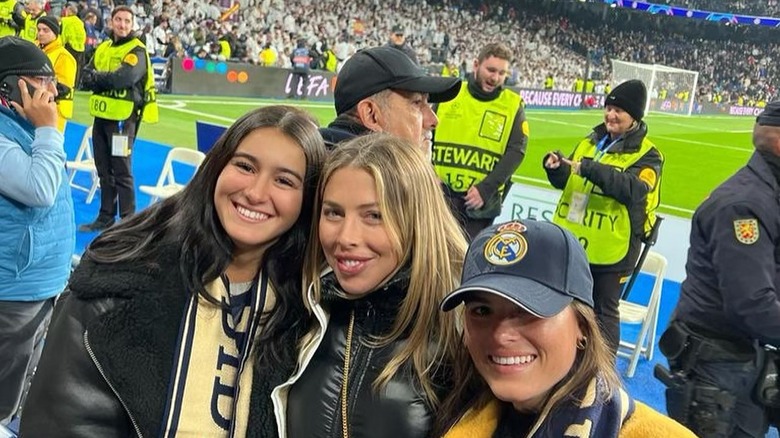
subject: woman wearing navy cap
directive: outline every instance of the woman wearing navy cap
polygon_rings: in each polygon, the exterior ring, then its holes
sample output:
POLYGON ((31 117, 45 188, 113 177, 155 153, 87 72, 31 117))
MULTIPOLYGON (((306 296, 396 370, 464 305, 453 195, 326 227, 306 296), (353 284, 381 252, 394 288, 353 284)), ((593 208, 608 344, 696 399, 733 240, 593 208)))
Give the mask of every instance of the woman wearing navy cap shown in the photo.
POLYGON ((464 303, 463 322, 463 345, 455 362, 453 391, 443 404, 434 436, 449 438, 526 437, 695 437, 692 433, 673 420, 632 399, 622 387, 614 369, 608 346, 600 333, 592 307, 592 282, 585 253, 573 235, 553 223, 528 221, 495 225, 481 232, 474 240, 467 253, 461 286, 445 298, 441 306, 446 312, 464 303))

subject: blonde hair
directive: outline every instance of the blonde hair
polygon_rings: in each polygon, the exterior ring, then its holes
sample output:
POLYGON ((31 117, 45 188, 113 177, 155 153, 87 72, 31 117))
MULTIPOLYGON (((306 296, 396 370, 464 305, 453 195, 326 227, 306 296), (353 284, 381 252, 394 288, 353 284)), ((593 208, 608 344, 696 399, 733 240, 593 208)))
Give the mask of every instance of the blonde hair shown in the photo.
MULTIPOLYGON (((600 394, 603 398, 597 401, 606 402, 609 397, 622 386, 614 366, 614 356, 601 333, 593 308, 575 299, 570 305, 574 311, 582 334, 585 338, 585 349, 579 350, 571 369, 565 377, 550 389, 538 417, 544 417, 554 412, 571 399, 574 394, 583 394, 593 378, 599 375, 602 385, 600 394)), ((479 410, 494 398, 489 387, 476 369, 465 346, 462 342, 455 356, 453 381, 455 382, 453 390, 442 404, 436 423, 434 436, 443 436, 450 427, 469 409, 479 410)))
MULTIPOLYGON (((431 377, 451 363, 452 356, 458 344, 458 337, 453 317, 439 311, 439 304, 445 295, 458 285, 465 255, 466 243, 463 233, 446 202, 438 178, 420 150, 408 141, 381 132, 359 137, 337 146, 327 161, 320 177, 314 213, 315 218, 319 215, 324 189, 330 178, 337 170, 348 167, 365 170, 374 178, 379 206, 385 227, 399 260, 395 273, 402 267, 410 267, 410 281, 406 295, 390 332, 371 340, 372 346, 384 346, 400 339, 407 339, 384 367, 374 383, 375 389, 382 389, 406 362, 410 362, 432 408, 439 404, 431 377)), ((304 269, 305 282, 312 285, 315 300, 319 301, 322 292, 319 275, 326 262, 320 243, 317 222, 313 222, 304 269)))

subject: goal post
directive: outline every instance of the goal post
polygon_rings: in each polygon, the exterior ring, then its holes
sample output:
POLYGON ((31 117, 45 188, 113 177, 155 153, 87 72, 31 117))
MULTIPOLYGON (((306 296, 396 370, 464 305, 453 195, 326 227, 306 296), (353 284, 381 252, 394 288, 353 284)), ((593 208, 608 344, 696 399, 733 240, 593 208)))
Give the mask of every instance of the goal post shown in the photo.
POLYGON ((612 59, 612 78, 610 82, 613 88, 622 82, 632 79, 638 79, 644 82, 648 91, 648 99, 644 113, 654 112, 691 115, 694 105, 698 81, 699 72, 656 64, 644 64, 612 59))

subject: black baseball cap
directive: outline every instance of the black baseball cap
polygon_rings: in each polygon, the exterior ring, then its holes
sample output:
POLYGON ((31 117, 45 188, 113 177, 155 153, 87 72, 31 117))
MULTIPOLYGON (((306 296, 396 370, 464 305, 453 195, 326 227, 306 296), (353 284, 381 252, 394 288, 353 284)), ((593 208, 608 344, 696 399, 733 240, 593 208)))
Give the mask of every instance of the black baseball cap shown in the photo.
POLYGON ((400 50, 387 46, 382 46, 362 50, 354 54, 343 66, 338 75, 334 93, 335 107, 337 114, 341 114, 349 110, 364 99, 386 89, 391 89, 429 94, 429 102, 434 103, 449 101, 455 98, 459 92, 461 82, 459 78, 429 76, 406 55, 400 50))
POLYGON ((470 294, 477 291, 491 293, 507 299, 541 319, 551 317, 563 311, 575 298, 593 308, 592 288, 593 282, 587 258, 582 246, 570 232, 551 222, 527 220, 508 222, 494 225, 481 231, 470 244, 466 257, 460 287, 449 294, 441 303, 441 310, 450 311, 466 300, 470 294))
POLYGON ((765 126, 780 126, 780 101, 773 101, 767 105, 762 113, 757 116, 756 122, 758 125, 765 126))

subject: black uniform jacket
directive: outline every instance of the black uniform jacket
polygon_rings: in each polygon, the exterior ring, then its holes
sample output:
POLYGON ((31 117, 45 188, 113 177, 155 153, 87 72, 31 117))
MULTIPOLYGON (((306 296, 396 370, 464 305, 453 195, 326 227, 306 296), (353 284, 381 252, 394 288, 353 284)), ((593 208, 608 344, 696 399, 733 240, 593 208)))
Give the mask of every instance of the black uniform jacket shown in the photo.
POLYGON ((747 342, 757 339, 780 346, 780 299, 777 288, 780 271, 780 191, 777 180, 764 158, 757 151, 750 159, 747 165, 718 187, 697 210, 693 217, 686 271, 687 277, 683 283, 675 318, 689 323, 727 340, 747 342))
POLYGON ((346 409, 349 436, 353 438, 426 438, 433 424, 433 413, 410 366, 403 366, 385 388, 378 391, 374 389, 373 383, 395 351, 406 339, 382 347, 368 346, 373 337, 389 332, 406 292, 408 281, 404 278, 397 278, 385 287, 357 300, 349 300, 338 296, 336 281, 332 273, 323 279, 324 291, 321 306, 330 312, 330 319, 323 339, 310 362, 290 391, 287 403, 287 438, 342 438, 343 404, 342 393, 347 335, 351 316, 354 312, 354 319, 346 393, 346 409))
POLYGON ((373 132, 345 115, 339 116, 326 127, 319 128, 319 131, 325 143, 328 150, 334 150, 339 143, 344 142, 361 135, 367 134, 373 132))
MULTIPOLYGON (((160 434, 162 419, 166 406, 175 350, 188 296, 183 287, 175 251, 166 251, 155 260, 145 262, 98 264, 84 258, 72 276, 69 285, 70 295, 59 303, 49 330, 41 360, 25 405, 21 423, 21 437, 30 438, 85 437, 104 438, 137 436, 156 437, 160 434)), ((274 416, 265 414, 261 420, 257 411, 262 408, 255 400, 261 385, 253 384, 248 436, 270 436, 257 430, 268 426, 275 432, 274 416)), ((252 382, 259 381, 256 373, 252 382)))

